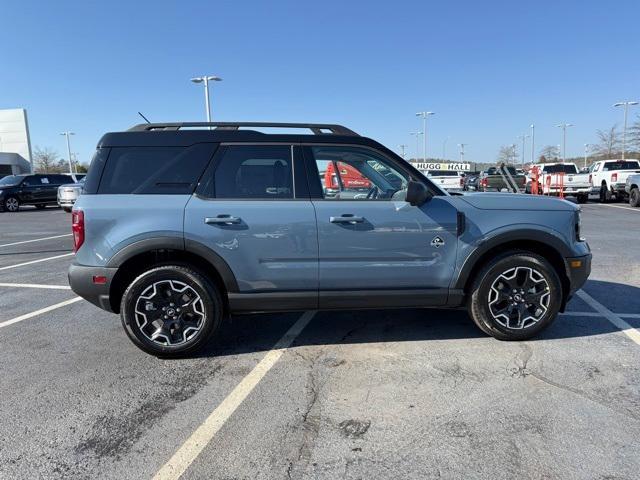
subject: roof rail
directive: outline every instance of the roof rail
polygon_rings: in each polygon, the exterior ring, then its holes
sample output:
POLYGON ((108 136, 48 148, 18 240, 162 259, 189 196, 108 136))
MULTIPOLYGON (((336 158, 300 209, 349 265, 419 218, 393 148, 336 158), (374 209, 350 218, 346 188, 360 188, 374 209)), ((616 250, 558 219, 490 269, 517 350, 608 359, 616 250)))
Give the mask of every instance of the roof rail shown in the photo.
POLYGON ((326 135, 328 134, 350 136, 359 136, 357 133, 343 126, 335 124, 295 123, 250 122, 174 122, 172 123, 145 123, 136 125, 129 129, 129 131, 151 131, 155 130, 176 131, 186 127, 215 127, 215 130, 239 130, 240 127, 260 127, 283 128, 291 128, 310 129, 314 135, 326 135))

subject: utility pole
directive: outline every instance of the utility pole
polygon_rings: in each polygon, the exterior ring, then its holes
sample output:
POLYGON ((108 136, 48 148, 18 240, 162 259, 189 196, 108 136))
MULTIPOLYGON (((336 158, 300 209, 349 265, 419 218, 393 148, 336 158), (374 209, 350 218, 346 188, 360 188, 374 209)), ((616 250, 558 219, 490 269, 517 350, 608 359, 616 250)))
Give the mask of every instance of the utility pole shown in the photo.
POLYGON ((467 145, 469 144, 461 143, 457 145, 460 147, 459 156, 459 161, 462 163, 464 161, 464 157, 465 153, 464 150, 465 146, 469 146, 467 145))
POLYGON ((556 127, 562 128, 563 132, 562 163, 564 163, 566 159, 566 129, 569 127, 575 126, 573 124, 565 123, 561 124, 556 125, 556 127))
POLYGON ((66 138, 66 143, 67 147, 68 155, 69 173, 72 174, 73 172, 72 167, 71 152, 70 141, 70 137, 71 135, 75 135, 75 133, 69 131, 65 131, 65 132, 60 133, 60 135, 64 135, 66 138))
POLYGON ((424 133, 423 142, 423 159, 426 164, 427 158, 427 117, 435 114, 435 112, 427 111, 417 112, 416 116, 423 118, 423 135, 424 133))
POLYGON ((405 158, 405 148, 408 146, 404 144, 402 144, 398 146, 401 150, 401 156, 404 160, 405 158))
POLYGON ((442 159, 445 160, 446 160, 446 147, 448 140, 450 137, 448 136, 444 139, 443 143, 442 154, 442 159))
POLYGON ((531 150, 531 165, 533 166, 535 163, 535 126, 536 125, 532 124, 530 125, 531 131, 531 137, 532 141, 531 150))
POLYGON ((521 165, 524 170, 525 156, 525 144, 526 138, 529 138, 529 135, 523 134, 522 136, 521 134, 518 138, 522 140, 521 162, 521 165))
POLYGON ((411 135, 416 137, 416 162, 419 158, 419 137, 424 133, 419 131, 417 132, 410 132, 410 136, 411 135))
POLYGON ((585 143, 584 146, 584 166, 585 170, 587 168, 588 152, 589 148, 593 145, 585 143))
POLYGON ((623 137, 622 160, 626 159, 625 158, 626 148, 626 139, 627 121, 628 107, 631 106, 638 105, 638 101, 626 101, 622 102, 618 102, 613 105, 615 107, 624 106, 624 118, 623 137))

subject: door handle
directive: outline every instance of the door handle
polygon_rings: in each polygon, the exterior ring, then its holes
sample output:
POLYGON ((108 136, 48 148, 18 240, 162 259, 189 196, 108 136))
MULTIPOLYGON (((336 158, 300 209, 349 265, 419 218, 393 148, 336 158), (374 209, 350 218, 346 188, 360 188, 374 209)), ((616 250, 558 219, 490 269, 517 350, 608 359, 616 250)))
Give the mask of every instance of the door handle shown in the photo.
POLYGON ((219 215, 216 217, 206 217, 204 220, 205 223, 211 225, 223 225, 240 224, 242 220, 238 217, 234 217, 229 215, 219 215))
POLYGON ((330 219, 330 223, 363 223, 364 221, 364 217, 356 216, 355 216, 351 214, 344 214, 341 216, 337 217, 331 216, 330 219))

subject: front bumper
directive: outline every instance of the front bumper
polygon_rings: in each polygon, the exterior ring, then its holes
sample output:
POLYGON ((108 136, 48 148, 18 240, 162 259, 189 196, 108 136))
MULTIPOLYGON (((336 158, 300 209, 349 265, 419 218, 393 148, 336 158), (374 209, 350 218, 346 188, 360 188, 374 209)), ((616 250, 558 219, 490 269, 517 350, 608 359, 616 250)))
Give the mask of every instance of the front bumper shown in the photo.
POLYGON ((89 266, 79 265, 73 262, 69 268, 68 275, 69 284, 72 290, 78 295, 93 304, 109 312, 113 312, 110 301, 109 294, 112 280, 116 273, 117 268, 112 268, 89 266), (94 284, 94 278, 98 276, 102 276, 106 278, 106 283, 102 284, 94 284))
POLYGON ((592 255, 590 252, 588 255, 576 257, 571 257, 565 258, 565 266, 569 283, 569 289, 567 301, 571 298, 571 296, 585 284, 591 272, 592 255))

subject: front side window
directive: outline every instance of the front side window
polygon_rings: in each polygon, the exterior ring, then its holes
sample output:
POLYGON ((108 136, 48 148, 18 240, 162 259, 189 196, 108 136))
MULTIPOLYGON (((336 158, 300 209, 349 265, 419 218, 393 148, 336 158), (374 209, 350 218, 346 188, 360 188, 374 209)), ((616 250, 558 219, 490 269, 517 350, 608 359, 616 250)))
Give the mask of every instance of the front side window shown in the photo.
POLYGON ((406 194, 406 189, 410 179, 408 175, 396 169, 390 161, 370 150, 357 147, 336 147, 332 146, 322 147, 318 146, 311 148, 318 170, 324 198, 336 200, 385 200, 404 201, 406 194))
POLYGON ((217 198, 238 199, 290 199, 294 197, 292 158, 292 145, 232 145, 226 147, 219 160, 212 177, 204 188, 206 195, 217 198))

